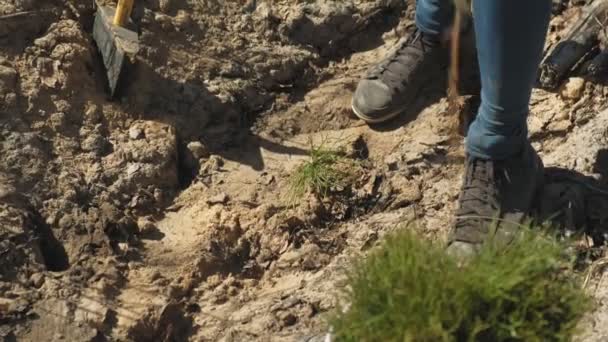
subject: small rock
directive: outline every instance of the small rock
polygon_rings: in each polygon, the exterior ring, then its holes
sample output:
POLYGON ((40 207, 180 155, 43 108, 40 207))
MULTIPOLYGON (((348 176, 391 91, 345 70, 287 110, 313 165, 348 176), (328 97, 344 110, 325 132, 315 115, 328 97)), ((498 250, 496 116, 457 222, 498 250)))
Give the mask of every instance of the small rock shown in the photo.
POLYGON ((154 199, 155 200, 157 204, 161 204, 164 200, 164 192, 160 189, 156 188, 158 189, 154 189, 153 195, 154 199))
POLYGON ((244 6, 243 5, 242 11, 246 13, 250 13, 255 11, 257 6, 257 0, 247 0, 247 1, 244 6))
POLYGON ((59 130, 65 126, 66 122, 66 117, 65 113, 62 112, 52 113, 49 119, 49 123, 51 127, 55 130, 59 130))
POLYGON ((127 177, 131 178, 132 177, 138 173, 142 169, 142 165, 139 163, 131 163, 126 167, 126 171, 127 177))
POLYGON ((97 290, 101 293, 107 295, 111 293, 115 288, 111 281, 105 278, 101 278, 101 279, 94 283, 92 287, 97 290))
POLYGON ((316 315, 318 311, 316 307, 312 304, 310 303, 308 303, 304 306, 303 313, 307 318, 311 318, 316 315))
POLYGON ((9 198, 9 196, 14 196, 17 192, 16 188, 12 185, 10 184, 0 183, 0 199, 9 198))
POLYGON ((188 149, 196 159, 207 158, 208 158, 210 154, 209 151, 205 145, 198 141, 194 141, 189 143, 188 143, 187 147, 188 149))
POLYGON ((228 295, 227 294, 227 290, 223 287, 217 287, 213 292, 213 298, 212 300, 214 304, 221 304, 226 303, 229 299, 228 295))
POLYGON ((99 111, 97 106, 93 104, 90 104, 85 111, 84 115, 87 122, 92 123, 90 124, 95 124, 100 122, 102 117, 100 111, 99 111))
POLYGON ((0 65, 0 88, 4 87, 9 89, 14 90, 14 86, 16 85, 17 79, 17 72, 13 68, 5 66, 0 65))
POLYGON ((422 193, 420 183, 414 180, 410 180, 405 177, 401 176, 396 176, 391 181, 391 185, 394 190, 395 188, 397 193, 391 205, 391 209, 396 209, 404 207, 409 205, 418 201, 422 198, 422 193))
POLYGON ((14 1, 15 4, 21 8, 21 9, 26 11, 32 9, 36 4, 36 0, 20 0, 18 1, 14 1))
POLYGON ((129 135, 130 139, 135 140, 141 139, 144 138, 144 133, 143 129, 137 126, 132 126, 129 130, 129 135))
POLYGON ((565 0, 552 0, 552 12, 554 15, 558 15, 563 12, 564 9, 566 8, 567 4, 565 0))
POLYGON ((129 249, 129 247, 128 243, 120 242, 117 245, 118 248, 120 252, 125 253, 127 253, 129 249))
POLYGON ((210 156, 208 160, 200 166, 199 173, 201 175, 207 175, 215 171, 220 171, 222 167, 224 164, 224 162, 222 158, 218 156, 210 156))
POLYGON ((99 155, 103 154, 104 150, 107 145, 106 139, 98 133, 94 133, 86 137, 81 143, 81 149, 88 152, 93 152, 99 155))
POLYGON ((569 120, 561 120, 557 121, 553 121, 548 124, 546 128, 547 131, 550 132, 556 133, 563 132, 567 132, 572 126, 572 122, 569 120))
POLYGON ((262 2, 258 4, 254 10, 254 14, 259 18, 263 19, 270 18, 272 15, 272 9, 271 5, 266 2, 262 2))
POLYGON ((568 79, 566 83, 563 86, 559 94, 565 99, 575 100, 579 99, 582 95, 584 90, 585 82, 584 78, 577 77, 573 77, 568 79))
POLYGON ((12 299, 0 297, 0 308, 1 312, 8 312, 10 307, 13 305, 14 299, 12 299))
POLYGON ((86 295, 82 297, 76 307, 74 314, 74 321, 79 322, 87 322, 92 324, 95 326, 100 326, 106 321, 107 317, 111 314, 111 310, 107 307, 101 301, 96 299, 94 293, 92 293, 87 296, 86 295))
POLYGON ((25 313, 29 308, 30 303, 27 301, 23 299, 16 299, 10 303, 8 307, 8 312, 21 313, 25 313))
POLYGON ((155 21, 160 24, 161 28, 165 30, 171 30, 173 27, 172 19, 170 16, 160 13, 156 13, 155 17, 155 21))
POLYGON ((149 278, 151 282, 154 282, 162 278, 163 278, 162 275, 159 270, 155 270, 150 274, 149 278))
POLYGON ((151 221, 149 217, 142 217, 138 218, 137 223, 138 230, 140 234, 148 234, 156 231, 157 229, 156 225, 151 221))
POLYGON ((315 255, 305 255, 301 262, 301 267, 303 270, 310 271, 316 270, 320 268, 325 264, 328 263, 328 256, 325 254, 319 254, 315 255))
POLYGON ((54 103, 57 110, 57 111, 67 113, 71 112, 72 108, 72 106, 68 101, 64 100, 55 100, 54 103))
POLYGON ((231 297, 235 297, 239 293, 239 289, 237 287, 233 286, 229 286, 227 289, 226 293, 231 297))
POLYGON ((288 312, 281 312, 283 313, 279 314, 279 319, 283 327, 284 326, 285 327, 294 325, 297 321, 297 317, 292 313, 288 312))
POLYGON ((175 27, 176 27, 181 30, 184 30, 191 26, 192 22, 192 18, 191 18, 190 14, 185 11, 179 9, 178 13, 173 20, 175 27))
POLYGON ((301 303, 301 299, 297 297, 293 296, 291 296, 281 302, 278 303, 270 308, 270 310, 274 312, 277 311, 282 310, 286 310, 296 306, 297 305, 301 303))
POLYGON ((9 107, 15 107, 17 104, 17 94, 10 92, 6 94, 4 100, 6 106, 9 107))
POLYGON ((45 278, 44 274, 42 273, 35 273, 30 277, 30 281, 34 287, 39 288, 44 284, 45 278))
POLYGON ((159 3, 160 10, 164 13, 166 13, 170 12, 172 7, 173 7, 173 0, 160 0, 159 3))
MULTIPOLYGON (((298 249, 291 250, 282 254, 277 261, 278 267, 283 268, 294 266, 303 261, 307 257, 314 258, 320 256, 320 248, 315 244, 310 243, 304 245, 298 249)), ((305 265, 310 267, 312 265, 305 265)))
POLYGON ((371 232, 366 236, 365 240, 360 248, 361 251, 364 251, 369 249, 373 247, 376 242, 377 242, 379 237, 377 233, 375 232, 371 232))
POLYGON ((212 197, 207 200, 207 204, 211 205, 220 204, 225 204, 228 202, 229 198, 229 196, 225 193, 221 193, 212 197))

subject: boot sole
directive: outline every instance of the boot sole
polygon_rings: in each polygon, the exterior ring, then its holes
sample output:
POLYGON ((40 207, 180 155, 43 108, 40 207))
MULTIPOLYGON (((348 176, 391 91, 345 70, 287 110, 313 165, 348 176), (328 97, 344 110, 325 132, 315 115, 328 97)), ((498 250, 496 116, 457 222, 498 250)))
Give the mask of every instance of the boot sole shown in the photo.
POLYGON ((358 110, 354 104, 354 101, 351 100, 351 108, 354 114, 360 119, 366 122, 367 123, 380 123, 385 122, 397 116, 401 113, 403 112, 403 108, 377 118, 372 118, 364 114, 359 110, 358 110))

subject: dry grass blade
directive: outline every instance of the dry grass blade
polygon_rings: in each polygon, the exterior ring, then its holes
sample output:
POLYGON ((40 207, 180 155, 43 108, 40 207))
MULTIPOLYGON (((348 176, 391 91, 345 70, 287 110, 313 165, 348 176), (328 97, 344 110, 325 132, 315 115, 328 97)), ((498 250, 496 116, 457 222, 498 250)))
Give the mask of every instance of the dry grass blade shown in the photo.
MULTIPOLYGON (((608 257, 605 257, 594 261, 589 268, 589 269, 586 274, 585 279, 583 283, 583 288, 587 288, 591 279, 597 272, 601 270, 606 266, 608 265, 608 257)), ((603 273, 602 276, 603 278, 603 273)))

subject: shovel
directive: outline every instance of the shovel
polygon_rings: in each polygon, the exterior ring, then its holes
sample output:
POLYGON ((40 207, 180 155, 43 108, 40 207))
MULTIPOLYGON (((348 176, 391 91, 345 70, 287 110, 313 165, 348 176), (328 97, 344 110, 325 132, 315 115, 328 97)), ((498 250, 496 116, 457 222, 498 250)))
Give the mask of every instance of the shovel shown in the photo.
POLYGON ((134 0, 119 0, 116 9, 97 3, 97 9, 93 29, 93 38, 101 54, 106 71, 110 95, 111 97, 115 96, 123 75, 128 65, 134 63, 136 54, 139 50, 138 34, 130 17, 133 6, 134 0))

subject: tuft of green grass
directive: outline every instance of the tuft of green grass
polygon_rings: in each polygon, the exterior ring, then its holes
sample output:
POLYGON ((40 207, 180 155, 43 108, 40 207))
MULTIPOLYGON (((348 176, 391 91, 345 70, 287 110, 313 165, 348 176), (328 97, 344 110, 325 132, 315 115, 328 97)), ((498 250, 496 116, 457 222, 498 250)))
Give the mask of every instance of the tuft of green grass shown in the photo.
POLYGON ((311 144, 310 154, 310 158, 299 166, 290 177, 288 185, 288 202, 295 203, 309 193, 312 193, 320 197, 325 197, 333 189, 346 186, 347 180, 349 173, 345 166, 346 159, 341 151, 325 148, 323 145, 317 146, 311 144))
POLYGON ((566 255, 563 244, 545 235, 526 231, 506 248, 498 249, 490 244, 476 257, 463 264, 448 256, 442 248, 418 238, 408 230, 389 236, 385 244, 362 260, 356 261, 348 273, 348 284, 342 294, 348 306, 336 311, 329 319, 337 341, 563 341, 571 339, 582 316, 590 307, 590 300, 581 287, 577 277, 572 271, 573 260, 566 255))

